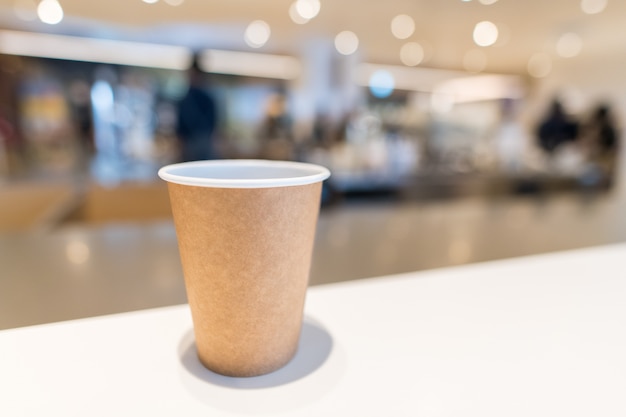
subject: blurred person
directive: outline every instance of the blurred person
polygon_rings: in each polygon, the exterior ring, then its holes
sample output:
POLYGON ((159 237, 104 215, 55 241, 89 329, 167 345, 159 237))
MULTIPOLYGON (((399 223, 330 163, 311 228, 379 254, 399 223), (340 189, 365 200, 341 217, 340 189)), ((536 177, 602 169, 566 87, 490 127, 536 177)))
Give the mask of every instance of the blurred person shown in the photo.
POLYGON ((572 142, 576 140, 578 136, 579 127, 577 122, 566 115, 563 106, 559 100, 554 100, 551 105, 550 110, 546 117, 541 121, 537 130, 537 134, 540 148, 546 152, 551 157, 557 148, 561 145, 568 142, 572 142))
POLYGON ((519 176, 523 172, 525 161, 527 142, 526 134, 520 123, 517 119, 515 104, 512 100, 504 100, 501 104, 501 118, 495 134, 495 147, 500 170, 506 174, 519 176))
POLYGON ((320 111, 316 115, 313 124, 311 132, 311 138, 310 142, 312 147, 317 147, 326 148, 330 147, 332 140, 332 124, 330 118, 328 114, 320 111))
POLYGON ((296 151, 292 131, 292 121, 287 110, 287 98, 285 93, 281 90, 270 96, 267 103, 265 116, 259 130, 259 136, 261 143, 261 149, 260 156, 265 159, 290 160, 295 158, 296 151))
POLYGON ((117 120, 123 132, 123 154, 124 158, 137 161, 148 161, 152 158, 154 151, 155 101, 155 91, 154 80, 146 73, 135 70, 130 70, 122 72, 121 81, 116 90, 116 96, 117 120))
POLYGON ((81 168, 87 167, 95 152, 94 129, 93 124, 91 100, 90 95, 91 87, 85 80, 75 80, 70 84, 69 91, 69 95, 72 118, 78 141, 79 151, 79 164, 81 168))
POLYGON ((0 154, 0 175, 14 175, 26 168, 27 160, 27 155, 26 144, 23 137, 20 134, 19 126, 6 117, 0 111, 0 154))
POLYGON ((116 161, 120 159, 121 155, 120 148, 121 134, 116 115, 116 99, 115 95, 118 83, 118 77, 117 73, 113 67, 103 65, 97 67, 94 73, 94 80, 90 90, 90 97, 92 116, 94 145, 97 156, 97 163, 108 161, 116 161))
POLYGON ((616 127, 610 107, 605 104, 600 104, 594 110, 589 121, 585 127, 585 138, 589 147, 589 151, 591 163, 597 168, 604 181, 604 185, 611 186, 616 166, 617 155, 619 148, 619 140, 618 131, 616 127))
POLYGON ((182 161, 213 159, 217 157, 214 147, 213 137, 217 122, 217 110, 214 98, 205 88, 206 77, 199 66, 199 54, 194 54, 191 66, 188 72, 189 87, 185 95, 177 104, 176 134, 180 142, 182 161))
POLYGON ((11 148, 15 142, 16 135, 15 130, 10 122, 0 113, 0 176, 7 175, 11 172, 11 148))

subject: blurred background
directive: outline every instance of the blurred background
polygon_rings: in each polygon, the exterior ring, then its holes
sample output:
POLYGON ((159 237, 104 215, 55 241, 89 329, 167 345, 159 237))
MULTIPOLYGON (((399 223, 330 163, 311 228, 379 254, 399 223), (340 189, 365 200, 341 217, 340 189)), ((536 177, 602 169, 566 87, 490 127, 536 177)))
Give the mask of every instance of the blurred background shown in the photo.
POLYGON ((614 0, 535 0, 367 0, 272 0, 263 2, 198 0, 0 0, 0 329, 186 302, 166 186, 155 175, 160 166, 177 161, 210 158, 286 159, 318 163, 330 168, 333 176, 325 183, 311 281, 312 285, 626 241, 624 178, 621 145, 626 108, 625 2, 614 0))

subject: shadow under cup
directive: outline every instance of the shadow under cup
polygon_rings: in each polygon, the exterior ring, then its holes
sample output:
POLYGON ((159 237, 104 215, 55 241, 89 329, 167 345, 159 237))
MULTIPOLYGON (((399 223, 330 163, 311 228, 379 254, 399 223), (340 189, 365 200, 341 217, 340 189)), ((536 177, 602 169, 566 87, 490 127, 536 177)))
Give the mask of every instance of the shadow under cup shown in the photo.
POLYGON ((198 356, 202 364, 214 372, 237 377, 262 375, 281 368, 295 355, 302 325, 302 319, 321 195, 322 181, 330 175, 327 169, 317 165, 282 161, 240 160, 217 160, 174 164, 159 169, 159 176, 167 181, 188 298, 193 320, 198 356))

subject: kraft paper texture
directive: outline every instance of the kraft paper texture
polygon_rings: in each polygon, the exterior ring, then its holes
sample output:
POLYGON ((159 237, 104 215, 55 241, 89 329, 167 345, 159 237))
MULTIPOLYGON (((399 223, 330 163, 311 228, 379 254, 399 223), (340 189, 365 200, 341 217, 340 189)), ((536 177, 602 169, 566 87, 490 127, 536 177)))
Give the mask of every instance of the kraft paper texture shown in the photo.
POLYGON ((168 183, 169 190, 188 298, 191 310, 199 359, 211 371, 230 376, 255 376, 271 372, 285 365, 294 355, 297 350, 321 196, 321 183, 273 188, 237 189, 199 187, 168 183))

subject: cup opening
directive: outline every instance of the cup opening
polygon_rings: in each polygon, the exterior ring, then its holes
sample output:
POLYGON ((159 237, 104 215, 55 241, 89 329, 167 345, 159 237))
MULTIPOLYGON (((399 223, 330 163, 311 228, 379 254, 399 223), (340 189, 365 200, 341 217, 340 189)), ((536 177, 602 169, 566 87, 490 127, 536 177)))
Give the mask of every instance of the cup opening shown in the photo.
POLYGON ((160 169, 158 174, 163 180, 185 185, 230 188, 260 188, 284 186, 304 185, 322 181, 330 176, 329 170, 321 166, 313 164, 287 161, 247 160, 212 160, 208 161, 196 161, 169 165, 160 169))

